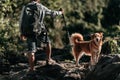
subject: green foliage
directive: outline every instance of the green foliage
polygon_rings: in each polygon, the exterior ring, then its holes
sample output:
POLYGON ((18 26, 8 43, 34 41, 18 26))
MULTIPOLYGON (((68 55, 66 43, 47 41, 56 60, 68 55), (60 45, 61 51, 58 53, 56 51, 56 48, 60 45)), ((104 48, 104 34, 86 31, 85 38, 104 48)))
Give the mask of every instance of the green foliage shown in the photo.
POLYGON ((117 40, 113 39, 114 40, 111 39, 107 41, 103 44, 102 51, 103 54, 118 54, 119 53, 120 55, 120 47, 117 40))
POLYGON ((120 26, 118 25, 112 25, 114 26, 109 27, 106 33, 109 35, 107 36, 116 37, 120 37, 120 26))
POLYGON ((110 52, 115 54, 116 53, 118 52, 118 48, 117 41, 116 40, 112 40, 108 42, 108 44, 110 47, 110 52))
POLYGON ((104 22, 104 27, 108 27, 114 25, 119 25, 120 21, 120 0, 109 0, 108 5, 104 12, 104 17, 103 22, 104 20, 103 24, 104 22))
POLYGON ((18 34, 19 36, 18 21, 18 17, 13 17, 16 16, 17 13, 15 13, 15 8, 17 7, 16 0, 11 0, 13 1, 9 0, 3 0, 1 1, 0 2, 1 6, 0 9, 1 7, 0 15, 1 13, 0 18, 0 56, 1 56, 7 59, 9 57, 10 57, 11 54, 17 54, 19 53, 19 49, 21 49, 20 44, 19 46, 19 41, 18 34))
POLYGON ((0 41, 1 39, 0 43, 1 49, 0 48, 0 52, 3 56, 3 54, 8 54, 12 52, 13 53, 19 53, 17 52, 19 47, 18 42, 18 33, 19 33, 18 29, 14 26, 18 25, 16 23, 12 23, 9 19, 5 19, 4 21, 5 23, 0 25, 1 26, 0 33, 1 33, 0 36, 0 41))

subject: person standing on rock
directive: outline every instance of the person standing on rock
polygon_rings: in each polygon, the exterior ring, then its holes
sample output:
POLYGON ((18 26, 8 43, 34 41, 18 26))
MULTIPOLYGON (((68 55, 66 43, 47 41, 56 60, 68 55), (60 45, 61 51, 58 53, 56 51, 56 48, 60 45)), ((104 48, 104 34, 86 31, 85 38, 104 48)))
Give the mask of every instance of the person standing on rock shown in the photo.
POLYGON ((44 17, 47 15, 53 16, 62 15, 63 13, 63 11, 61 10, 56 11, 52 10, 49 9, 40 3, 40 0, 31 0, 30 4, 29 2, 25 7, 24 6, 21 13, 20 22, 20 28, 21 34, 20 36, 21 40, 27 40, 28 50, 28 60, 30 67, 30 71, 33 71, 35 69, 34 66, 35 57, 35 53, 37 50, 37 44, 38 46, 37 42, 39 42, 37 41, 42 42, 46 44, 45 50, 47 55, 47 59, 46 61, 49 65, 49 62, 54 62, 54 60, 52 60, 51 55, 51 44, 49 38, 47 34, 47 30, 45 26, 43 20, 44 22, 44 17))

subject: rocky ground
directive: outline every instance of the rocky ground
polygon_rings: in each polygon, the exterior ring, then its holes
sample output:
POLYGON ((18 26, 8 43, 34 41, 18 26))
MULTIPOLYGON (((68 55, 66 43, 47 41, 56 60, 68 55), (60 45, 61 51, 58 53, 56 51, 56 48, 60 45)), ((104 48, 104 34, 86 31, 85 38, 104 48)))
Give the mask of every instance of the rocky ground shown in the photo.
MULTIPOLYGON (((29 72, 28 69, 28 63, 24 63, 20 62, 16 64, 12 65, 10 65, 10 70, 8 73, 7 71, 2 73, 0 76, 0 80, 120 80, 120 55, 118 54, 114 55, 102 55, 98 63, 93 70, 90 71, 89 68, 89 62, 85 60, 88 59, 89 61, 89 58, 85 57, 81 59, 80 66, 76 67, 75 64, 76 63, 72 60, 68 60, 65 56, 58 55, 53 58, 53 59, 57 60, 55 61, 57 62, 50 65, 46 65, 44 58, 42 59, 43 58, 37 60, 35 68, 37 69, 33 72, 29 72)), ((42 57, 44 56, 43 54, 42 57)))
POLYGON ((12 69, 11 70, 8 75, 4 75, 4 77, 2 77, 2 75, 0 80, 7 80, 5 79, 10 80, 80 80, 84 79, 86 74, 87 74, 88 70, 87 71, 88 64, 86 63, 82 64, 78 67, 75 66, 73 62, 69 61, 65 61, 61 62, 48 65, 47 66, 45 61, 37 61, 36 70, 32 72, 29 72, 28 69, 28 64, 23 63, 19 63, 16 65, 11 66, 12 69))

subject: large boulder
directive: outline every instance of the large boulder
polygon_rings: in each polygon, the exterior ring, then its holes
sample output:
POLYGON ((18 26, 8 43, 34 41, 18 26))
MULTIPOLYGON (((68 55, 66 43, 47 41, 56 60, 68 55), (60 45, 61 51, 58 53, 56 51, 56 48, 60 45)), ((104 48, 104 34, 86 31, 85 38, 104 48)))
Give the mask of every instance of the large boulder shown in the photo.
POLYGON ((84 80, 118 80, 118 78, 120 78, 119 76, 120 72, 120 55, 119 54, 117 55, 109 55, 105 56, 105 55, 101 57, 98 63, 95 67, 94 70, 93 70, 89 72, 84 80))

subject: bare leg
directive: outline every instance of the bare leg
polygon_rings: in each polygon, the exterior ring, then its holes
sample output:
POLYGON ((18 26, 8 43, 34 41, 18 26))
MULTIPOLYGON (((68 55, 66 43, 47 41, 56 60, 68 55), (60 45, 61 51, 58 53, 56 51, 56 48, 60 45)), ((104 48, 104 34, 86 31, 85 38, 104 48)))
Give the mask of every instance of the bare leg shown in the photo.
POLYGON ((51 45, 52 44, 48 43, 45 50, 46 51, 47 59, 47 64, 49 64, 49 62, 54 62, 56 61, 52 60, 51 55, 51 45))
POLYGON ((30 67, 30 71, 33 71, 34 69, 34 64, 35 58, 34 53, 28 53, 28 60, 30 67))
POLYGON ((47 60, 50 60, 51 58, 51 45, 48 43, 46 47, 47 60))

